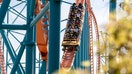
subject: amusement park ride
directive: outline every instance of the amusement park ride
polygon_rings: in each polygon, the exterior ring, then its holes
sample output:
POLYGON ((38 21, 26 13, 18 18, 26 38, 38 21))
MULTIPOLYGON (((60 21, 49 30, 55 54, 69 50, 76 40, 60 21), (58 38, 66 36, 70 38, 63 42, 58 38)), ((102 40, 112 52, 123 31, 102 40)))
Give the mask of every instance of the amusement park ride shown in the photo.
MULTIPOLYGON (((16 24, 11 25, 3 22, 7 12, 10 2, 10 0, 0 0, 1 5, 0 14, 0 25, 1 29, 0 34, 1 32, 0 47, 0 67, 2 72, 0 73, 5 74, 6 74, 7 68, 5 65, 9 65, 9 63, 5 63, 5 58, 10 55, 13 64, 9 73, 12 74, 18 73, 19 74, 35 74, 35 66, 34 66, 36 62, 35 57, 36 56, 35 51, 35 46, 37 46, 40 53, 41 59, 43 61, 39 62, 42 66, 40 70, 39 74, 44 74, 48 71, 49 74, 52 74, 52 72, 63 67, 64 71, 69 71, 74 65, 74 61, 77 61, 76 58, 77 53, 82 49, 78 48, 81 46, 82 34, 84 32, 90 36, 86 39, 89 44, 87 45, 88 49, 84 49, 88 51, 88 52, 84 55, 89 57, 90 63, 90 67, 89 69, 91 74, 94 74, 100 72, 100 55, 98 52, 97 59, 97 63, 96 61, 97 68, 95 69, 94 65, 94 61, 93 40, 93 29, 95 29, 96 39, 98 42, 98 48, 97 52, 99 49, 99 34, 98 25, 90 4, 90 0, 76 0, 76 2, 71 4, 67 21, 64 35, 62 43, 63 49, 62 47, 63 55, 60 63, 59 58, 59 49, 60 45, 59 42, 60 29, 59 31, 60 23, 60 4, 61 0, 35 0, 37 1, 33 0, 22 1, 24 4, 25 2, 27 6, 26 25, 14 25, 16 24), (4 30, 7 30, 7 32, 13 30, 26 30, 26 33, 24 39, 20 44, 21 46, 18 53, 17 54, 11 49, 13 49, 11 45, 10 41, 6 35, 4 30), (21 58, 25 48, 26 48, 26 64, 24 68, 20 62, 21 58), (4 58, 4 53, 3 51, 5 50, 3 46, 5 43, 6 48, 9 53, 10 54, 5 57, 4 58), (83 29, 84 27, 84 22, 86 24, 89 29, 86 33, 83 29), (50 5, 50 11, 49 9, 48 11, 49 7, 50 5), (55 34, 52 32, 56 32, 55 34), (87 13, 88 15, 85 14, 87 13)), ((19 13, 17 13, 19 18, 20 16, 22 19, 26 19, 19 13)), ((13 7, 9 8, 12 9, 17 12, 13 7)), ((7 62, 9 60, 7 59, 6 59, 7 62)), ((18 5, 21 4, 20 2, 18 5)))

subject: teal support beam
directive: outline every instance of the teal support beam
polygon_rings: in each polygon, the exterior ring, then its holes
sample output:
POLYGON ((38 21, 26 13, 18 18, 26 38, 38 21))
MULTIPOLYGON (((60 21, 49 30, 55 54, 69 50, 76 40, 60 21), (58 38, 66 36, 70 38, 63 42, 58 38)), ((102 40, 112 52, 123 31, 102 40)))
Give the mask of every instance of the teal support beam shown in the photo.
MULTIPOLYGON (((7 48, 7 51, 9 51, 9 55, 10 55, 13 62, 14 63, 15 62, 16 54, 11 44, 9 38, 8 40, 7 34, 6 36, 4 30, 0 30, 1 35, 4 41, 7 48)), ((21 64, 20 64, 18 68, 17 69, 17 73, 20 74, 24 74, 25 73, 23 68, 21 64)))
POLYGON ((81 55, 80 48, 78 46, 78 51, 76 53, 74 61, 73 66, 75 69, 80 68, 80 66, 81 62, 79 62, 81 57, 81 55))
POLYGON ((66 30, 66 28, 65 28, 60 31, 61 32, 62 32, 66 30))
MULTIPOLYGON (((21 14, 22 15, 21 13, 23 12, 27 5, 25 4, 23 8, 21 10, 17 16, 16 14, 16 16, 12 22, 13 25, 21 14)), ((23 16, 24 16, 24 15, 23 14, 23 16)))
MULTIPOLYGON (((53 72, 55 72, 57 70, 59 70, 60 59, 59 61, 60 57, 59 58, 60 54, 60 9, 61 1, 60 0, 58 1, 50 0, 50 19, 49 34, 49 49, 48 58, 49 56, 48 61, 48 74, 53 74, 53 72)), ((58 72, 57 74, 59 74, 58 72)))
POLYGON ((46 61, 42 61, 42 65, 40 71, 39 69, 39 74, 47 74, 46 71, 46 61))
POLYGON ((0 68, 0 74, 1 74, 2 70, 1 71, 1 66, 0 68))
POLYGON ((88 61, 90 59, 89 52, 89 45, 88 47, 89 43, 89 32, 88 19, 88 12, 85 12, 84 21, 82 33, 81 38, 80 42, 81 41, 79 49, 77 52, 77 54, 75 58, 74 65, 75 68, 79 68, 84 69, 87 67, 85 67, 80 64, 84 61, 88 61))
POLYGON ((18 6, 22 4, 22 3, 26 3, 26 1, 21 1, 21 2, 17 4, 12 6, 13 8, 18 6))
POLYGON ((41 11, 32 21, 30 25, 30 27, 34 26, 34 24, 35 26, 38 21, 39 20, 43 17, 45 13, 49 8, 49 3, 47 4, 46 5, 41 11))
POLYGON ((62 20, 59 22, 63 22, 69 20, 67 18, 62 20))
MULTIPOLYGON (((81 54, 82 57, 80 59, 82 64, 83 61, 89 61, 90 60, 89 51, 89 32, 88 19, 88 12, 85 12, 84 21, 83 29, 82 33, 81 42, 80 48, 81 54)), ((88 68, 81 65, 82 70, 83 69, 88 68)))
POLYGON ((0 27, 0 29, 4 29, 17 30, 26 30, 27 28, 27 26, 25 25, 19 25, 7 24, 2 24, 0 27))
POLYGON ((35 67, 36 55, 35 40, 36 34, 35 36, 35 32, 36 32, 34 27, 30 27, 30 24, 33 19, 34 15, 35 3, 36 0, 27 0, 27 26, 26 39, 25 43, 26 49, 26 74, 35 74, 35 69, 36 65, 35 67))
MULTIPOLYGON (((44 0, 42 0, 42 4, 46 6, 47 6, 46 3, 46 1, 44 0)), ((44 16, 44 18, 48 18, 49 15, 48 14, 44 14, 43 18, 44 16)), ((47 24, 45 25, 49 24, 49 20, 48 20, 44 22, 44 25, 47 24)), ((49 2, 48 4, 48 9, 46 11, 50 10, 49 9, 49 2)), ((48 27, 45 29, 48 30, 48 27)))
MULTIPOLYGON (((115 15, 114 18, 116 18, 116 0, 110 0, 109 13, 113 13, 115 15)), ((108 73, 110 74, 114 74, 115 72, 109 65, 109 69, 108 73)), ((109 20, 111 20, 110 15, 109 16, 109 20)), ((108 58, 110 59, 109 55, 108 58)), ((115 19, 115 21, 116 21, 116 20, 115 19)), ((110 53, 110 52, 109 51, 109 53, 110 53)), ((109 64, 110 66, 110 63, 109 64)))
POLYGON ((0 68, 0 74, 1 74, 2 70, 1 72, 1 66, 0 68))
POLYGON ((61 1, 61 2, 72 5, 73 3, 68 2, 64 1, 61 1))
POLYGON ((110 0, 110 7, 109 5, 110 9, 109 7, 110 12, 112 12, 116 11, 116 0, 110 0))
MULTIPOLYGON (((15 74, 19 64, 23 53, 25 48, 25 45, 22 43, 25 41, 25 37, 23 41, 21 44, 21 46, 17 56, 13 66, 10 74, 15 74)), ((24 74, 25 74, 25 73, 24 72, 24 74)))
POLYGON ((13 7, 9 7, 9 11, 15 15, 17 16, 20 15, 18 16, 24 20, 26 20, 26 17, 19 12, 15 9, 13 7), (14 11, 15 11, 15 12, 14 13, 14 11))
POLYGON ((6 14, 6 12, 8 9, 9 3, 10 5, 10 0, 3 0, 2 3, 0 10, 0 26, 2 24, 6 14))
POLYGON ((27 0, 27 25, 30 26, 28 25, 32 23, 31 22, 34 18, 34 13, 36 4, 36 0, 27 0))
MULTIPOLYGON (((47 61, 44 61, 43 59, 41 67, 39 71, 39 74, 47 74, 46 71, 47 65, 47 61)), ((44 7, 45 11, 44 14, 49 8, 49 2, 47 7, 47 4, 45 8, 44 7), (48 8, 48 9, 47 10, 47 8, 48 8)), ((46 1, 44 0, 42 0, 42 4, 44 4, 45 6, 46 1)), ((47 15, 46 14, 42 17, 47 18, 47 15)), ((44 25, 49 23, 47 22, 47 20, 45 23, 44 21, 44 25)), ((48 27, 45 29, 48 30, 48 27)))
POLYGON ((35 58, 36 55, 35 42, 33 39, 34 38, 34 34, 32 33, 34 33, 32 28, 30 28, 26 31, 29 33, 27 33, 25 45, 26 45, 26 74, 35 74, 35 64, 36 56, 35 58), (33 41, 33 42, 32 43, 32 41, 33 41))
POLYGON ((109 21, 110 19, 110 15, 111 13, 115 15, 114 18, 116 18, 116 14, 115 16, 116 12, 116 0, 110 0, 109 9, 109 21))
POLYGON ((30 32, 30 34, 28 33, 27 34, 25 45, 26 43, 26 74, 35 74, 35 58, 36 52, 35 45, 35 41, 33 40, 34 36, 33 35, 33 31, 32 30, 34 29, 28 29, 28 31, 27 32, 30 32), (32 43, 32 41, 33 41, 33 42, 32 43))

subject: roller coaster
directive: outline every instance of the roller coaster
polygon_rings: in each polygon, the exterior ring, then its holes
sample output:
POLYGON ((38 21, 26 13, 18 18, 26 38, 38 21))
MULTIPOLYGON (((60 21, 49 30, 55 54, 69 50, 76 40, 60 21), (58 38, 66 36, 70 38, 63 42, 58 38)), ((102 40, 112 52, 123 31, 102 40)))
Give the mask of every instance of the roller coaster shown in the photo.
MULTIPOLYGON (((23 3, 27 3, 26 25, 17 25, 15 24, 11 25, 7 23, 7 24, 3 22, 6 15, 8 17, 7 11, 10 3, 10 0, 0 0, 1 6, 0 13, 0 23, 1 31, 0 47, 0 66, 2 73, 3 74, 9 74, 5 71, 8 69, 4 66, 10 64, 8 63, 5 64, 4 54, 3 49, 5 50, 3 46, 5 44, 11 58, 10 60, 12 60, 13 64, 10 74, 15 74, 16 72, 19 74, 35 74, 34 69, 33 70, 35 64, 34 64, 36 60, 33 59, 35 55, 34 52, 35 52, 34 47, 37 46, 41 57, 39 64, 39 66, 41 61, 42 67, 40 68, 44 69, 44 71, 40 69, 40 74, 44 74, 48 71, 49 74, 53 71, 55 71, 53 67, 53 69, 51 69, 51 65, 56 66, 55 68, 56 69, 62 68, 66 72, 71 70, 71 69, 74 65, 74 61, 76 56, 80 49, 79 48, 81 45, 81 38, 84 25, 84 22, 86 22, 89 29, 89 41, 89 45, 86 45, 90 48, 86 49, 89 53, 84 56, 90 56, 90 70, 91 74, 95 74, 95 72, 100 72, 100 55, 98 52, 96 65, 97 65, 97 69, 95 69, 94 64, 94 60, 93 41, 93 29, 94 29, 96 33, 96 39, 98 43, 98 48, 97 52, 100 48, 99 41, 99 34, 98 25, 96 19, 96 18, 91 7, 90 0, 77 0, 73 3, 71 4, 68 17, 65 30, 63 39, 62 44, 61 44, 63 48, 62 47, 63 54, 60 63, 59 60, 55 61, 55 60, 51 61, 51 60, 55 58, 55 59, 59 57, 57 57, 51 56, 54 55, 58 55, 59 53, 57 52, 60 46, 59 47, 59 42, 58 42, 56 47, 51 48, 52 45, 56 44, 56 42, 52 35, 51 31, 51 29, 60 27, 58 25, 59 25, 60 19, 58 20, 57 17, 59 18, 60 17, 59 10, 59 6, 61 1, 55 0, 51 1, 45 0, 31 0, 33 1, 27 0, 28 1, 16 0, 21 3, 19 3, 9 8, 15 11, 14 14, 18 14, 17 17, 19 17, 23 19, 25 19, 25 17, 16 10, 13 7, 17 6, 23 3), (12 49, 14 48, 11 45, 10 41, 6 35, 4 29, 5 29, 10 32, 10 30, 26 30, 25 36, 21 42, 18 40, 19 41, 21 46, 19 51, 16 55, 12 49), (26 52, 26 66, 24 70, 20 61, 25 48, 27 49, 26 52), (57 66, 55 65, 54 65, 52 65, 56 63, 57 63, 61 64, 57 66), (58 8, 58 11, 54 11, 54 7, 55 8, 58 8), (52 14, 52 10, 54 14, 55 12, 58 16, 52 14), (85 16, 87 16, 87 21, 85 20, 85 16), (55 49, 56 53, 51 50, 55 49), (50 3, 50 8, 53 8, 49 10, 49 5, 50 3), (58 24, 56 25, 51 25, 55 23, 58 24), (53 20, 57 20, 57 21, 53 22, 53 20), (50 59, 50 56, 54 57, 50 59), (53 61, 56 62, 52 64, 53 61), (84 14, 88 13, 88 15, 84 14), (52 41, 52 42, 49 41, 53 40, 52 41)), ((55 30, 52 30, 58 32, 58 34, 54 36, 58 37, 58 41, 59 39, 59 33, 60 33, 59 29, 55 30)), ((62 1, 62 2, 66 2, 64 1, 62 1)), ((8 61, 8 59, 5 60, 8 61)))
POLYGON ((77 5, 76 7, 76 3, 74 3, 73 6, 71 6, 68 20, 65 33, 64 36, 64 37, 62 44, 63 48, 64 46, 63 50, 64 52, 61 64, 62 69, 63 67, 66 68, 64 67, 69 68, 72 66, 72 65, 75 53, 77 50, 77 46, 81 45, 80 44, 79 41, 80 43, 79 39, 80 40, 81 33, 83 25, 82 21, 83 21, 82 15, 83 16, 84 16, 83 12, 84 14, 84 8, 82 4, 83 3, 79 3, 78 7, 77 5))
MULTIPOLYGON (((62 69, 63 67, 67 69, 67 68, 69 69, 71 67, 74 60, 75 55, 77 50, 79 49, 76 47, 80 45, 80 39, 83 26, 83 20, 84 20, 83 18, 85 10, 88 9, 87 10, 89 14, 89 21, 88 21, 90 29, 90 48, 91 64, 91 74, 94 74, 94 68, 93 53, 93 40, 92 25, 92 20, 94 21, 96 33, 97 40, 99 41, 99 34, 98 29, 97 22, 93 13, 93 12, 90 7, 90 1, 85 2, 87 3, 87 5, 86 9, 84 7, 84 3, 85 1, 83 0, 79 2, 80 1, 78 1, 71 6, 70 13, 69 12, 69 17, 66 29, 64 36, 63 43, 62 41, 62 46, 64 46, 63 50, 64 52, 62 59, 61 65, 62 69), (75 5, 77 4, 78 6, 75 5)), ((100 55, 98 55, 98 70, 100 70, 100 55)))

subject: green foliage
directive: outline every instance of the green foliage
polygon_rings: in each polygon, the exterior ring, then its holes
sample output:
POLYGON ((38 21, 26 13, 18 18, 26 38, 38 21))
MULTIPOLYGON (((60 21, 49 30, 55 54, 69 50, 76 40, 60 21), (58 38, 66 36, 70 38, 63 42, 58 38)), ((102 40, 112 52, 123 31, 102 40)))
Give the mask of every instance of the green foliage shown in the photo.
POLYGON ((127 9, 126 11, 128 14, 129 15, 118 20, 116 20, 115 15, 116 14, 111 14, 110 16, 110 20, 108 25, 107 26, 107 32, 109 35, 108 39, 109 47, 105 47, 108 48, 109 48, 109 66, 107 67, 105 66, 103 67, 104 71, 108 72, 110 74, 132 74, 132 20, 131 15, 132 17, 131 10, 128 11, 129 8, 125 8, 127 9))

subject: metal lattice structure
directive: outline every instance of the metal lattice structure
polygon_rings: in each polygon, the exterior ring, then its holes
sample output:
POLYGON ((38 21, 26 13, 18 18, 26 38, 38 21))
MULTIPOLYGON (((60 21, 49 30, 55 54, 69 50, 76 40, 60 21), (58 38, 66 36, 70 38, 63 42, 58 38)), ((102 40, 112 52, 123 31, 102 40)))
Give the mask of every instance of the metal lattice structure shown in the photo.
MULTIPOLYGON (((0 61, 2 60, 2 62, 0 62, 2 74, 10 73, 11 74, 48 74, 46 73, 51 74, 56 71, 60 69, 60 51, 61 51, 60 47, 61 31, 62 33, 65 29, 61 30, 60 32, 61 26, 61 22, 66 21, 67 21, 67 18, 63 20, 61 20, 61 11, 61 3, 68 4, 69 4, 70 7, 73 3, 67 2, 68 1, 54 0, 4 0, 0 0, 0 31, 1 37, 0 42, 0 53, 4 54, 0 54, 0 61), (4 62, 5 60, 5 64, 4 66, 4 62)), ((86 70, 90 70, 91 74, 95 74, 95 73, 100 71, 100 54, 98 54, 97 63, 96 62, 97 68, 98 69, 95 69, 94 62, 93 39, 93 30, 91 29, 95 29, 96 35, 96 39, 99 43, 99 34, 97 22, 94 14, 91 8, 91 5, 90 0, 78 0, 74 1, 76 4, 83 3, 85 7, 83 27, 80 42, 80 46, 76 48, 79 49, 76 53, 75 59, 74 62, 72 61, 74 67, 76 68, 80 68, 84 69, 86 67, 82 67, 80 63, 84 61, 89 60, 91 64, 89 68, 86 70)))

